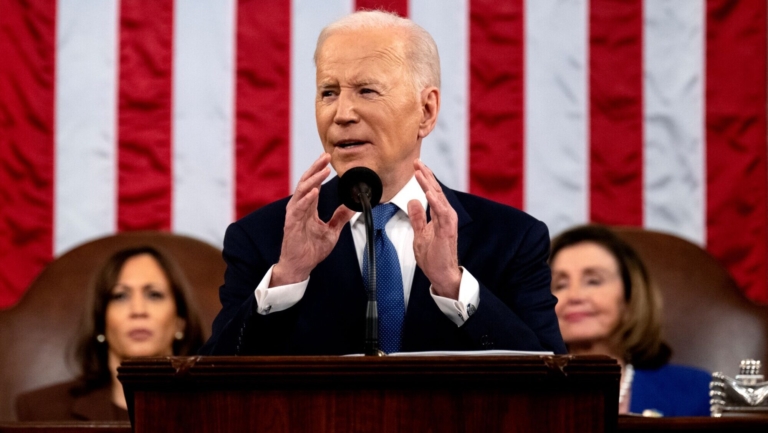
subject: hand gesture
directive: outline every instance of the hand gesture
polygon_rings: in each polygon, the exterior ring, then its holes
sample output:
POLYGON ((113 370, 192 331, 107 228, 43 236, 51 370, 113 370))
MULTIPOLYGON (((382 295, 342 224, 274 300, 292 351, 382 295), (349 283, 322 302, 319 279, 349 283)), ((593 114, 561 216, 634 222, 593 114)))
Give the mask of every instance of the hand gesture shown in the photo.
POLYGON ((458 236, 458 218, 455 210, 451 207, 433 173, 418 158, 414 162, 415 176, 420 186, 425 193, 430 210, 431 220, 428 224, 426 218, 426 211, 418 200, 411 200, 408 204, 408 212, 414 232, 414 240, 413 245, 416 262, 432 284, 432 288, 436 295, 458 300, 459 289, 461 278, 461 271, 458 264, 457 244, 458 236))
POLYGON ((342 227, 355 215, 353 211, 342 205, 337 208, 329 222, 325 223, 319 218, 317 209, 320 186, 330 173, 329 163, 331 156, 327 153, 323 153, 301 177, 294 194, 287 204, 283 238, 280 257, 272 272, 271 287, 301 282, 307 279, 311 271, 328 256, 337 243, 342 227))

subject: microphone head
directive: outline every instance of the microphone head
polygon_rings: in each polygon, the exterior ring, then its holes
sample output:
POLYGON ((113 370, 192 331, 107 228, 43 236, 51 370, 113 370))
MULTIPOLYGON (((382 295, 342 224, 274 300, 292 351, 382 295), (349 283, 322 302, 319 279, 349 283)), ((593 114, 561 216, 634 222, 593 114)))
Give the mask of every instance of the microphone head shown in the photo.
POLYGON ((346 171, 339 181, 338 186, 338 191, 341 202, 350 209, 359 212, 363 211, 361 200, 359 196, 361 193, 367 196, 372 208, 378 204, 381 198, 383 191, 383 187, 379 176, 372 170, 366 167, 355 167, 346 171))

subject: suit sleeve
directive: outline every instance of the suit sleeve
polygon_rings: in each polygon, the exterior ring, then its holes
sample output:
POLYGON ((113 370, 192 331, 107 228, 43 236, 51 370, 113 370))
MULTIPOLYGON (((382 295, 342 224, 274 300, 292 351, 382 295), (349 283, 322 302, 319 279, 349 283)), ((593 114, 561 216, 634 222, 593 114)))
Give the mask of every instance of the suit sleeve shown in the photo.
POLYGON ((554 309, 557 300, 551 293, 551 272, 547 261, 549 253, 549 241, 548 230, 543 223, 537 221, 526 230, 517 249, 504 265, 496 284, 498 287, 486 287, 480 278, 480 301, 476 312, 467 320, 462 329, 476 344, 478 348, 495 349, 551 351, 557 354, 567 353, 562 339, 554 309))
POLYGON ((226 263, 225 281, 219 292, 222 309, 214 321, 211 337, 199 352, 203 355, 227 355, 280 353, 279 347, 282 335, 278 332, 255 332, 255 329, 268 329, 277 330, 286 328, 282 322, 291 322, 292 309, 263 316, 256 313, 257 305, 254 292, 256 287, 277 258, 264 254, 240 223, 236 222, 228 227, 224 241, 223 257, 226 263))

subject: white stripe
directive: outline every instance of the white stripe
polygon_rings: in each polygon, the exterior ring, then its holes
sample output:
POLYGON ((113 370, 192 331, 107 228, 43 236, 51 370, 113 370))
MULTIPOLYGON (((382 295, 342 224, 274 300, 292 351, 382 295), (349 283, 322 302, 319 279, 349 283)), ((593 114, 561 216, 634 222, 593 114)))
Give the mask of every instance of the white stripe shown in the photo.
POLYGON ((422 143, 421 157, 443 183, 452 188, 467 191, 469 167, 468 161, 469 123, 468 111, 469 75, 468 49, 469 41, 469 13, 467 0, 411 0, 409 6, 409 17, 429 32, 435 40, 440 55, 441 69, 441 107, 436 128, 422 143))
POLYGON ((114 233, 116 229, 116 154, 117 44, 118 13, 116 0, 60 0, 57 7, 56 43, 55 121, 55 166, 54 253, 58 255, 84 242, 114 233))
POLYGON ((647 0, 644 5, 644 221, 647 228, 673 233, 701 245, 705 245, 705 188, 704 111, 703 107, 704 89, 704 36, 705 17, 703 0, 678 1, 672 0, 647 0))
POLYGON ((589 215, 588 106, 588 0, 527 0, 526 4, 525 39, 525 210, 546 223, 553 235, 574 225, 588 222, 589 215))
POLYGON ((221 247, 225 229, 234 217, 234 143, 235 5, 233 0, 176 0, 174 8, 173 109, 173 196, 172 227, 175 232, 194 236, 221 247))
POLYGON ((291 55, 291 135, 290 143, 291 151, 291 193, 302 174, 324 151, 318 135, 315 117, 315 100, 316 90, 315 69, 313 58, 318 35, 325 26, 354 10, 354 0, 292 0, 291 8, 292 12, 291 55))

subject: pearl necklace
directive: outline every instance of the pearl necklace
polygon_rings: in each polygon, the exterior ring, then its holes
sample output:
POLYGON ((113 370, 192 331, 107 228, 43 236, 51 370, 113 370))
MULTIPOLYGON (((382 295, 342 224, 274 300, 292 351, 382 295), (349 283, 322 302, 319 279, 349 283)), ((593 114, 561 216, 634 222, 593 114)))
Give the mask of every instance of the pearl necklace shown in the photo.
POLYGON ((632 364, 627 364, 624 369, 624 373, 620 383, 619 396, 619 404, 621 404, 626 396, 631 387, 633 381, 634 371, 632 364))

